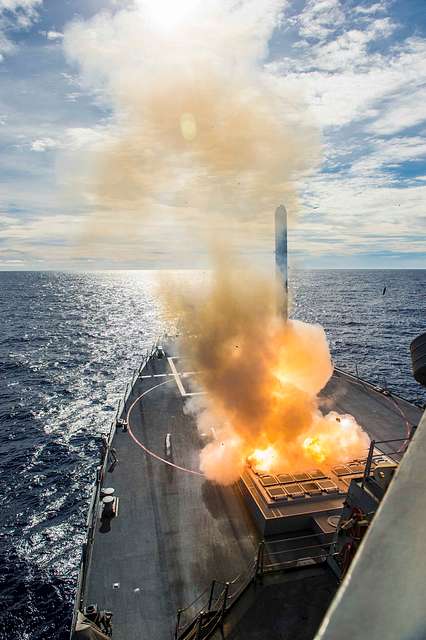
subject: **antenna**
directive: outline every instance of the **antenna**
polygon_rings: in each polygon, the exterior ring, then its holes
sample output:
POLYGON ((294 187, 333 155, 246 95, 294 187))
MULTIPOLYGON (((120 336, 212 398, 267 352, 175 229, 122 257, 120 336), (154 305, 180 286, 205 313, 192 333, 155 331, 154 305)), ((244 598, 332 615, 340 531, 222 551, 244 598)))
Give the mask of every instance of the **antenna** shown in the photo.
POLYGON ((284 205, 280 205, 275 212, 275 254, 276 276, 278 294, 277 295, 277 314, 281 316, 286 322, 288 319, 288 280, 287 257, 287 212, 284 205))

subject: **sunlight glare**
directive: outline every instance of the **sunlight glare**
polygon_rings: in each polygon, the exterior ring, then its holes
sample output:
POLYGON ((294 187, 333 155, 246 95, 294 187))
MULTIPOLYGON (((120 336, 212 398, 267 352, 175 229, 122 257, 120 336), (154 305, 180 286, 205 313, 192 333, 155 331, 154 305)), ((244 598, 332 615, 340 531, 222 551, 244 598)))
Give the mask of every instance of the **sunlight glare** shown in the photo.
POLYGON ((200 0, 138 0, 141 7, 151 19, 156 26, 168 30, 175 28, 186 21, 193 10, 200 4, 200 0))

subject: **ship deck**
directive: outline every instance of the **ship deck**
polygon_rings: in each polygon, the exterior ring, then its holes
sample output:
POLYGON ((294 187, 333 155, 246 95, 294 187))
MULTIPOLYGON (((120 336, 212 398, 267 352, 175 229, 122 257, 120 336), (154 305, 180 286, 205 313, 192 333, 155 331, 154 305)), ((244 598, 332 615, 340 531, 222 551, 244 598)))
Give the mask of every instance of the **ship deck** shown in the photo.
MULTIPOLYGON (((204 443, 197 430, 194 419, 184 412, 185 401, 194 394, 189 383, 194 374, 185 370, 185 361, 170 355, 170 346, 164 359, 151 358, 136 381, 122 415, 129 415, 129 429, 126 433, 117 428, 112 443, 118 457, 114 470, 105 476, 104 485, 113 487, 119 500, 117 516, 107 528, 98 520, 83 598, 85 604, 94 603, 113 612, 114 638, 122 640, 150 639, 161 640, 172 637, 177 609, 188 604, 210 585, 211 580, 230 580, 245 570, 255 557, 259 536, 236 486, 223 488, 209 483, 198 472, 198 455, 204 443), (172 453, 168 456, 165 450, 165 435, 171 433, 172 453)), ((323 393, 324 405, 343 413, 352 413, 373 439, 404 438, 420 418, 421 410, 401 399, 385 395, 370 385, 337 371, 323 393)))

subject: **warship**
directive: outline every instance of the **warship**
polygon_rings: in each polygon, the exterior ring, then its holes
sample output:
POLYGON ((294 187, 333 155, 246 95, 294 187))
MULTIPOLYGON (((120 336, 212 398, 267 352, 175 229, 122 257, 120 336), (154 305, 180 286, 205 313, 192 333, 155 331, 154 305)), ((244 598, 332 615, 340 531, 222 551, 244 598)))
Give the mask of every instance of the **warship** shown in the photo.
MULTIPOLYGON (((426 418, 421 416, 424 406, 411 403, 386 388, 380 388, 353 374, 336 368, 322 395, 328 399, 328 407, 340 414, 351 414, 369 435, 370 445, 364 456, 326 470, 319 468, 294 473, 260 473, 248 464, 237 483, 224 487, 208 481, 199 468, 199 454, 205 443, 192 417, 184 409, 186 400, 203 392, 176 336, 167 335, 156 341, 132 376, 105 440, 87 518, 87 532, 82 551, 70 639, 159 640, 201 640, 208 637, 241 640, 377 638, 417 640, 426 637, 426 620, 422 586, 426 575, 424 540, 426 509, 424 461, 426 452, 426 418)), ((285 208, 278 207, 275 218, 275 259, 280 292, 279 313, 287 315, 287 233, 285 208)), ((419 383, 426 385, 426 333, 411 344, 414 374, 419 383)))

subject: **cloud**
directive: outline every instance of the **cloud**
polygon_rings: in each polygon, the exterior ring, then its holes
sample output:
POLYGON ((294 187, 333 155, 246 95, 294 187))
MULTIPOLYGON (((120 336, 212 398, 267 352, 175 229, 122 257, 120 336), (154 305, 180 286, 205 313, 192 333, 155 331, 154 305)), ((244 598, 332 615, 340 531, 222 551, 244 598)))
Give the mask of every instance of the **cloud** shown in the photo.
POLYGON ((7 36, 9 30, 24 29, 28 29, 37 16, 37 9, 42 5, 42 0, 0 0, 0 62, 4 60, 5 55, 9 55, 16 52, 16 46, 11 39, 7 36))
POLYGON ((9 11, 14 12, 23 11, 28 13, 32 13, 38 7, 42 4, 42 0, 0 0, 0 12, 5 11, 9 11))
MULTIPOLYGON (((402 15, 393 2, 350 3, 336 0, 292 2, 248 0, 212 2, 157 0, 151 19, 158 21, 165 15, 161 36, 150 37, 133 18, 148 5, 144 0, 109 3, 115 10, 72 22, 62 39, 62 24, 43 33, 46 39, 28 37, 25 47, 20 44, 28 35, 20 34, 18 45, 13 40, 13 31, 33 25, 40 13, 41 1, 0 1, 0 55, 10 56, 3 68, 0 107, 0 141, 5 151, 0 158, 0 169, 5 178, 0 187, 0 206, 9 216, 2 229, 0 259, 23 260, 27 266, 44 259, 55 265, 84 265, 95 257, 84 249, 78 254, 69 246, 67 224, 78 211, 78 224, 70 223, 76 238, 87 221, 99 254, 111 256, 103 261, 98 256, 98 266, 205 266, 201 243, 190 242, 176 222, 194 223, 199 203, 220 191, 222 183, 204 172, 200 182, 208 180, 212 190, 199 188, 195 200, 184 199, 186 184, 195 176, 176 153, 165 181, 167 188, 156 187, 145 202, 154 215, 141 226, 131 209, 119 212, 116 238, 105 233, 109 217, 94 196, 100 180, 94 169, 105 147, 115 149, 128 131, 127 93, 144 92, 159 68, 157 61, 165 50, 178 71, 186 49, 169 42, 177 23, 199 5, 197 34, 187 39, 203 63, 213 59, 218 66, 225 64, 229 79, 256 66, 265 80, 266 96, 279 94, 286 111, 286 93, 296 96, 297 107, 285 116, 296 121, 305 102, 323 135, 323 167, 308 178, 294 174, 289 182, 300 194, 303 214, 290 236, 293 254, 323 265, 337 255, 335 266, 346 266, 346 256, 359 256, 359 267, 365 255, 417 256, 417 265, 426 266, 420 252, 426 253, 424 208, 426 180, 426 149, 423 141, 426 130, 426 41, 408 8, 402 15), (74 67, 64 66, 60 48, 48 44, 62 41, 74 67), (100 223, 96 233, 90 228, 93 217, 100 223), (239 8, 230 22, 227 17, 231 7, 239 8), (47 220, 52 217, 55 234, 49 233, 47 220), (30 71, 34 60, 38 61, 37 73, 30 71)), ((245 197, 227 200, 236 206, 244 223, 229 240, 254 261, 271 255, 270 205, 260 207, 247 232, 244 216, 250 217, 245 197)), ((141 137, 125 137, 133 159, 154 151, 140 126, 141 137)), ((127 186, 128 164, 107 174, 127 186)), ((235 226, 225 214, 217 224, 220 234, 235 226)), ((236 187, 230 176, 222 199, 236 187)), ((203 225, 199 218, 193 233, 201 237, 203 225)), ((234 191, 237 195, 248 188, 243 180, 234 191)), ((181 25, 182 39, 191 31, 181 25)), ((168 102, 175 109, 175 95, 168 102)))
POLYGON ((350 173, 361 178, 373 178, 379 183, 401 182, 396 176, 384 171, 385 170, 394 169, 408 162, 426 158, 426 138, 418 136, 395 138, 390 140, 372 139, 369 142, 369 147, 373 150, 361 157, 353 163, 350 169, 350 173))
POLYGON ((227 224, 229 229, 244 222, 247 233, 252 221, 271 211, 285 194, 290 211, 297 208, 293 184, 295 178, 310 170, 316 159, 317 135, 308 112, 296 92, 288 89, 285 78, 272 78, 264 66, 269 40, 280 22, 282 1, 266 0, 261 3, 251 0, 236 3, 232 0, 196 2, 188 0, 179 6, 169 0, 160 0, 157 4, 139 1, 122 11, 98 14, 90 20, 75 22, 65 30, 64 47, 68 59, 78 65, 84 85, 113 110, 108 141, 92 155, 91 186, 86 180, 86 194, 97 210, 89 224, 90 238, 109 229, 112 239, 134 226, 133 218, 142 221, 163 215, 172 220, 174 210, 176 223, 204 229, 206 236, 227 224))
POLYGON ((426 87, 421 87, 417 89, 415 88, 407 95, 397 96, 390 100, 388 107, 384 106, 379 116, 369 125, 368 130, 376 134, 383 135, 389 135, 397 133, 420 124, 426 121, 426 87))
POLYGON ((375 42, 379 39, 386 38, 394 32, 395 26, 389 18, 373 20, 366 29, 350 29, 325 44, 320 44, 310 48, 308 59, 313 57, 313 66, 320 70, 331 71, 336 72, 344 70, 365 68, 371 64, 375 57, 368 53, 368 46, 371 42, 375 42))
POLYGON ((38 152, 43 152, 52 149, 56 148, 59 146, 57 141, 51 138, 47 137, 48 138, 41 138, 33 141, 31 145, 31 150, 38 152))
POLYGON ((426 40, 416 37, 410 37, 402 43, 391 47, 388 53, 369 53, 367 47, 371 34, 379 32, 374 24, 360 37, 358 32, 349 31, 345 36, 340 36, 331 44, 313 48, 300 59, 285 58, 270 65, 271 71, 279 75, 285 74, 289 82, 304 95, 320 125, 324 127, 337 127, 357 121, 381 117, 384 103, 386 109, 390 109, 404 96, 407 102, 411 100, 413 111, 422 100, 422 94, 418 91, 426 81, 426 67, 424 63, 426 55, 426 40))
POLYGON ((51 31, 42 31, 41 34, 45 36, 48 40, 53 41, 59 40, 63 39, 64 35, 62 32, 60 32, 53 30, 49 30, 51 31))
POLYGON ((386 1, 382 2, 378 2, 368 6, 360 5, 354 7, 353 10, 355 14, 359 14, 364 16, 368 16, 373 14, 384 13, 388 8, 389 2, 386 1))
POLYGON ((426 252, 426 240, 424 231, 426 222, 426 216, 419 207, 426 197, 426 185, 401 188, 388 184, 378 185, 374 179, 368 180, 355 176, 326 178, 319 176, 310 183, 310 191, 306 195, 306 204, 316 202, 316 216, 307 216, 292 232, 292 244, 295 251, 310 255, 323 256, 366 254, 384 250, 401 254, 409 254, 413 251, 426 252))
POLYGON ((305 38, 320 40, 325 38, 335 31, 340 26, 344 24, 345 16, 340 0, 308 0, 303 11, 299 15, 296 20, 299 28, 299 35, 305 38))

